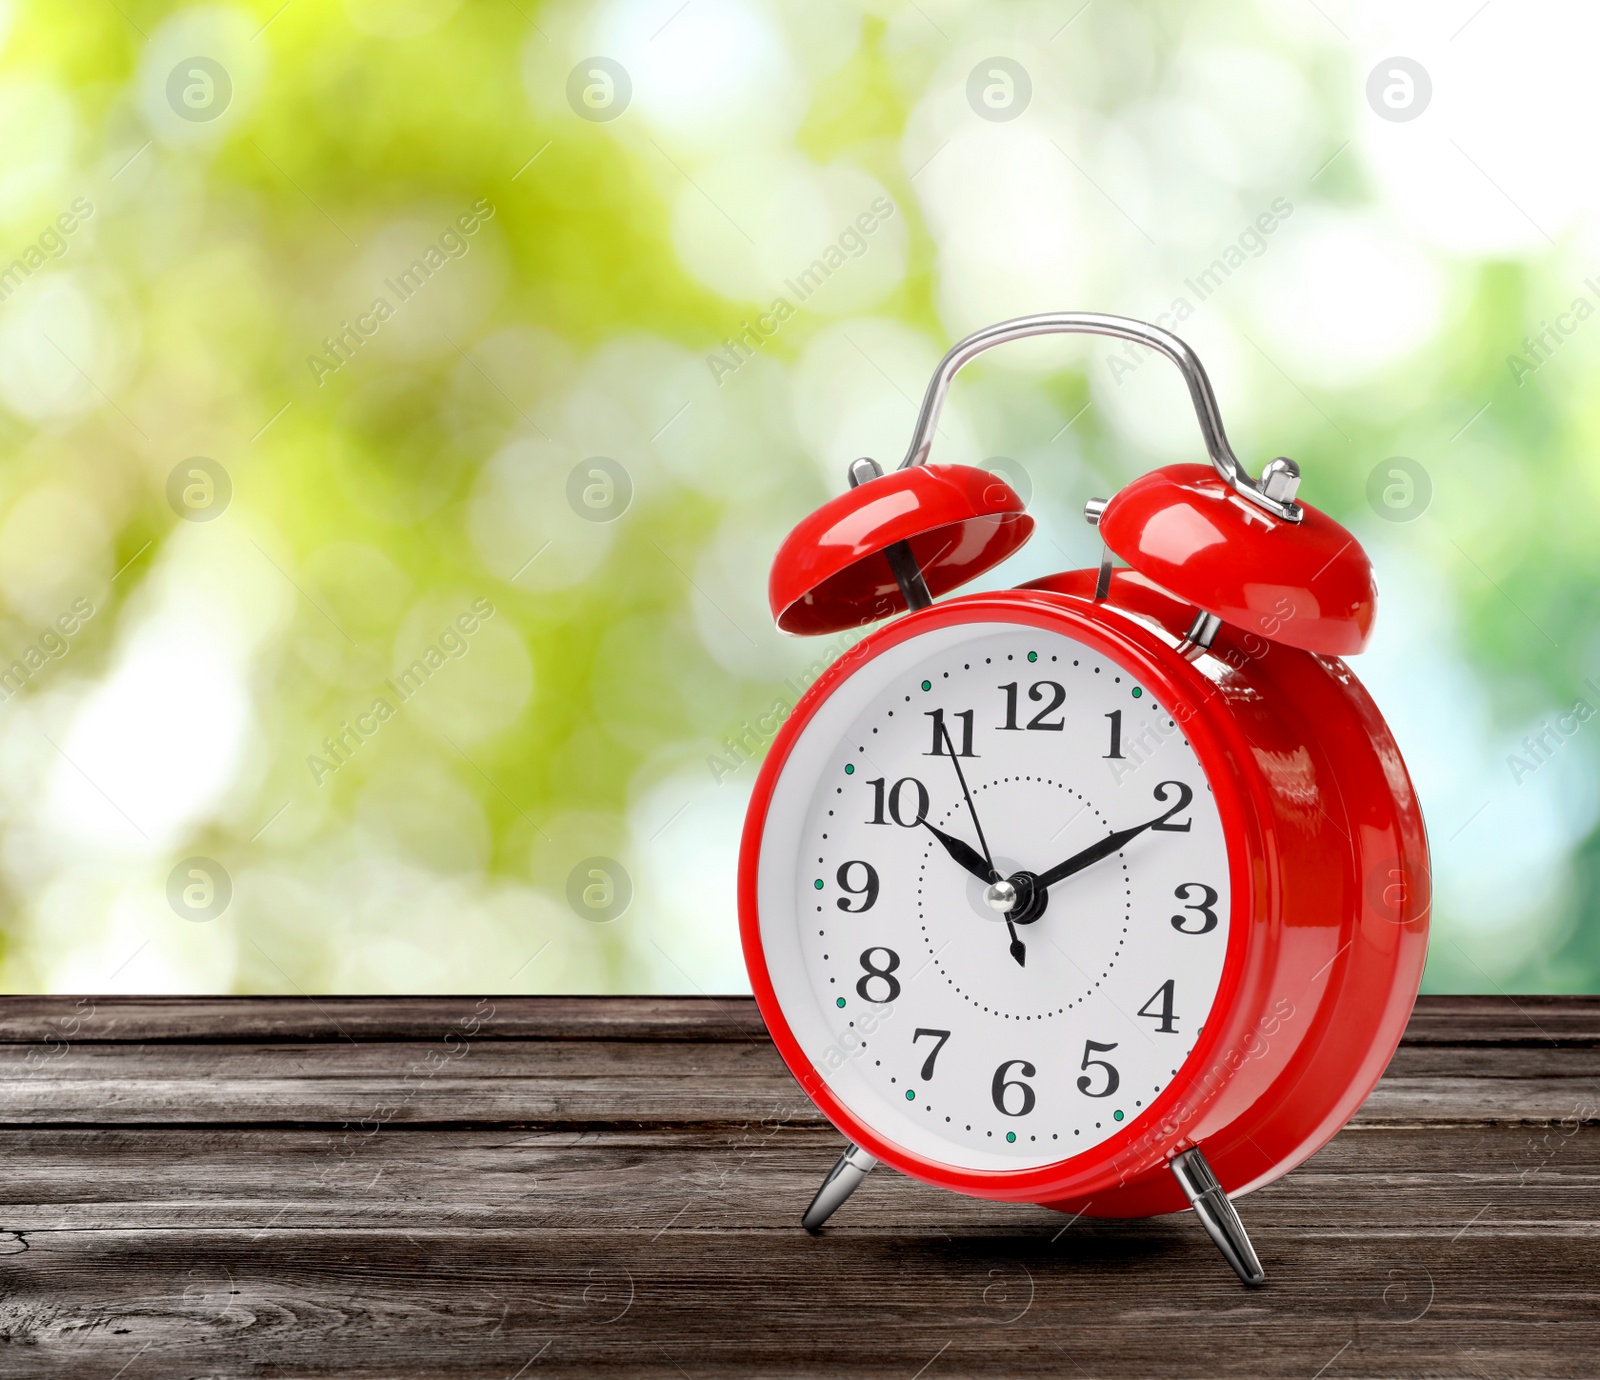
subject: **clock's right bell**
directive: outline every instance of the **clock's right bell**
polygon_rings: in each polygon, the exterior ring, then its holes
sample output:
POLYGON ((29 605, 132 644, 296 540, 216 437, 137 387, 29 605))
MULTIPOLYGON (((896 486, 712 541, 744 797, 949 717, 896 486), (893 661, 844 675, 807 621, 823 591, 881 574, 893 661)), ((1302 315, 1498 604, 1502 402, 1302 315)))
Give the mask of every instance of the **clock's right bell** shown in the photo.
POLYGON ((1132 481, 1107 502, 1097 524, 1107 548, 1152 582, 1231 625, 1281 643, 1324 655, 1349 655, 1363 650, 1375 619, 1377 592, 1371 563, 1355 536, 1327 515, 1302 502, 1299 522, 1284 522, 1243 499, 1209 465, 1179 464, 1158 469, 1132 481))

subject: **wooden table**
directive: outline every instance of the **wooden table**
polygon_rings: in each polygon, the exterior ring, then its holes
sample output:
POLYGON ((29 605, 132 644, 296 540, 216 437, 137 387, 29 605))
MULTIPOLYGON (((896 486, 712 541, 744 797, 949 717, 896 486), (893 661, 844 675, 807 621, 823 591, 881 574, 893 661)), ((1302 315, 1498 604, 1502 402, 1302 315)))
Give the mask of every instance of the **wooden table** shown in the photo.
POLYGON ((1600 998, 1423 998, 1391 1069, 1355 1122, 1301 1170, 1241 1203, 1269 1277, 1264 1290, 1241 1289, 1191 1214, 1127 1223, 1072 1221, 1040 1208, 964 1200, 879 1169, 815 1240, 797 1219, 843 1144, 783 1070, 748 999, 5 999, 0 1002, 4 1183, 0 1228, 0 1375, 97 1377, 270 1376, 880 1375, 929 1380, 968 1374, 1113 1377, 1594 1376, 1600 1373, 1600 998))

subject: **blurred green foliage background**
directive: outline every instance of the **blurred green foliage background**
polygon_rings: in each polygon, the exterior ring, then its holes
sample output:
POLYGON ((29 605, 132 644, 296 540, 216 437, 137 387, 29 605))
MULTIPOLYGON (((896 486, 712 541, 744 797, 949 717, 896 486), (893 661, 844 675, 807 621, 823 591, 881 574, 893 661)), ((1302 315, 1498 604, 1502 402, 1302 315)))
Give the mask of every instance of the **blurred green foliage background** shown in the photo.
MULTIPOLYGON (((1599 729, 1577 705, 1600 705, 1595 358, 1600 345, 1600 195, 1584 161, 1598 15, 1584 7, 1320 3, 765 3, 761 0, 284 0, 181 6, 147 0, 0 3, 0 605, 9 678, 0 687, 0 876, 6 989, 111 991, 731 991, 745 988, 733 910, 733 863, 765 710, 820 651, 777 635, 764 608, 767 563, 789 526, 841 486, 849 458, 899 459, 929 372, 951 340, 1002 317, 1072 307, 1164 320, 1200 351, 1246 465, 1296 456, 1306 498, 1347 522, 1370 548, 1384 591, 1375 646, 1356 664, 1397 731, 1428 811, 1438 875, 1431 990, 1600 990, 1599 729)), ((989 356, 957 383, 934 458, 996 466, 1029 496, 1041 530, 991 587, 1095 560, 1080 505, 1155 464, 1202 455, 1178 375, 1115 344, 1055 340, 989 356)))

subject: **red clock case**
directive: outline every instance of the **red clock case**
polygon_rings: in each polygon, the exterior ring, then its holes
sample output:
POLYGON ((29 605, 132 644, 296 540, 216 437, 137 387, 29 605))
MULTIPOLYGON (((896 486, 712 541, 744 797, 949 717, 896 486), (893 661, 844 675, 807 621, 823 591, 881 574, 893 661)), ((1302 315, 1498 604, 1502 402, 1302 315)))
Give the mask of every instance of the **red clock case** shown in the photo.
POLYGON ((1175 648, 1196 610, 1134 571, 1114 571, 1107 599, 1093 599, 1097 571, 1068 572, 1006 593, 956 597, 907 615, 863 639, 808 690, 780 730, 757 779, 742 841, 738 885, 742 944, 757 1001, 780 1054, 810 1097, 851 1141, 911 1176, 975 1196, 1036 1202, 1093 1216, 1134 1217, 1179 1210, 1189 1205, 1167 1166, 1173 1155, 1202 1142, 1213 1173, 1230 1196, 1261 1187, 1306 1160, 1354 1114, 1392 1057, 1418 989, 1425 954, 1430 891, 1425 831, 1420 809, 1395 742, 1372 701, 1342 662, 1224 625, 1209 651, 1188 659, 1175 648), (840 683, 866 660, 922 632, 953 623, 994 619, 1060 630, 1128 667, 1182 725, 1211 782, 1227 836, 1233 912, 1223 978, 1202 1038, 1160 1099, 1116 1137, 1056 1165, 1016 1172, 959 1171, 908 1153, 860 1123, 806 1058, 783 1016, 768 975, 759 930, 757 879, 766 815, 776 781, 804 725, 840 683))
MULTIPOLYGON (((755 995, 780 1052, 809 1095, 860 1150, 927 1181, 977 1196, 1032 1201, 1090 1216, 1142 1216, 1193 1206, 1243 1281, 1260 1284, 1263 1272, 1227 1199, 1273 1181, 1317 1151, 1356 1112, 1394 1053, 1421 981, 1430 906, 1429 862, 1421 809, 1394 740, 1372 700, 1338 657, 1362 650, 1373 627, 1377 594, 1370 563, 1354 535, 1296 497, 1299 466, 1279 456, 1254 480, 1231 451, 1205 368, 1183 340, 1148 322, 1066 311, 1000 322, 953 345, 930 380, 905 460, 892 475, 867 458, 850 466, 851 488, 800 524, 777 552, 768 589, 775 621, 789 633, 835 632, 913 610, 863 639, 812 686, 778 734, 758 777, 743 836, 739 881, 740 930, 755 995), (989 619, 1063 631, 1128 668, 1181 725, 1211 784, 1227 838, 1233 911, 1221 985, 1199 1041, 1169 1086, 1140 1117, 1103 1144, 1057 1164, 1013 1172, 956 1170, 905 1151, 857 1121, 802 1052, 773 993, 760 938, 756 879, 773 788, 806 722, 861 663, 932 628, 989 619), (997 476, 966 466, 928 463, 941 406, 955 374, 984 351, 1010 341, 1062 332, 1129 339, 1169 357, 1185 379, 1211 465, 1168 465, 1085 509, 1107 547, 1100 569, 1062 573, 1008 592, 931 601, 1010 555, 1032 532, 1021 501, 997 476), (1112 552, 1134 569, 1113 571, 1112 552)), ((824 1183, 804 1223, 815 1230, 870 1169, 851 1149, 824 1183)))

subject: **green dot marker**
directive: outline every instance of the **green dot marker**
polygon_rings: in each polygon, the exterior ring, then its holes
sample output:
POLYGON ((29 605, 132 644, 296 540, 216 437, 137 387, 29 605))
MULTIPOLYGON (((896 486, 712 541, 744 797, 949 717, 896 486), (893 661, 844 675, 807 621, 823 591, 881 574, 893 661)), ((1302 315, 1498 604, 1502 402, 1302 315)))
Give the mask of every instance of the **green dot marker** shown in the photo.
POLYGON ((842 997, 836 999, 836 1007, 843 1008, 846 1004, 846 1000, 842 997))
POLYGON ((844 768, 845 774, 852 775, 855 769, 853 763, 847 763, 844 768))
POLYGON ((1134 698, 1138 698, 1142 697, 1142 689, 1136 686, 1132 688, 1132 695, 1134 698))
POLYGON ((820 878, 815 880, 814 885, 816 889, 820 890, 824 888, 824 881, 820 878))
POLYGON ((1008 1143, 1014 1143, 1016 1140, 1016 1132, 1007 1132, 1006 1137, 1008 1143))
POLYGON ((931 681, 925 679, 921 684, 921 687, 924 692, 931 690, 931 681))
POLYGON ((1121 1122, 1124 1118, 1124 1113, 1120 1110, 1117 1110, 1113 1112, 1114 1120, 1121 1122))
POLYGON ((907 1089, 905 1095, 906 1101, 914 1101, 916 1096, 915 1091, 911 1089, 907 1089))
POLYGON ((1038 661, 1038 654, 1034 651, 1030 651, 1027 655, 1027 659, 1030 663, 1038 661))

